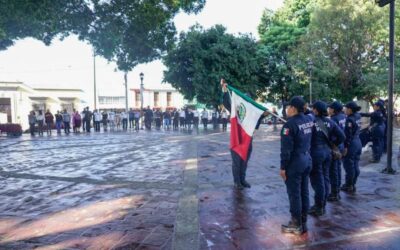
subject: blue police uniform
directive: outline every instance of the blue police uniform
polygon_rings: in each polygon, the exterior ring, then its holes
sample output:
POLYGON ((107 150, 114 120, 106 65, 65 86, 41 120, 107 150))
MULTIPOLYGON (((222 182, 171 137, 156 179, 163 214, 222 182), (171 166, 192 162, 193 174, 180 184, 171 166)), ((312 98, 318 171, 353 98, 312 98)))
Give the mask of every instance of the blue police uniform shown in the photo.
MULTIPOLYGON (((342 159, 333 159, 331 165, 330 171, 331 193, 331 201, 340 199, 339 193, 340 193, 341 182, 342 176, 341 171, 342 159)), ((335 114, 331 116, 331 120, 334 121, 343 132, 344 134, 344 130, 346 121, 346 117, 344 113, 340 111, 339 113, 335 113, 335 114)), ((344 149, 344 145, 342 142, 338 147, 341 152, 343 153, 344 149)), ((342 108, 339 109, 342 110, 342 108)))
POLYGON ((325 116, 327 108, 327 106, 324 102, 317 101, 312 107, 317 110, 320 115, 315 117, 315 125, 313 131, 311 147, 312 167, 310 176, 311 184, 315 192, 314 200, 315 204, 310 210, 310 214, 318 216, 324 214, 324 210, 329 193, 330 187, 329 171, 332 158, 331 143, 337 146, 344 142, 345 137, 343 132, 336 123, 325 116))
POLYGON ((361 113, 362 118, 363 117, 370 117, 370 131, 372 143, 373 159, 374 162, 379 162, 384 150, 384 144, 385 124, 385 120, 383 112, 381 110, 377 110, 371 113, 361 113))
MULTIPOLYGON (((298 227, 304 226, 306 222, 309 208, 309 192, 308 188, 309 182, 309 176, 311 169, 311 158, 310 154, 312 131, 314 124, 312 117, 308 116, 301 112, 300 113, 288 119, 288 120, 284 125, 281 132, 281 169, 286 171, 286 176, 287 178, 285 182, 290 204, 290 211, 292 218, 292 224, 298 227)), ((291 223, 287 226, 283 225, 282 228, 283 231, 289 227, 291 223)), ((302 111, 301 104, 296 107, 302 111)), ((295 104, 290 104, 288 105, 292 106, 295 104)), ((304 232, 302 229, 300 233, 304 232)))
POLYGON ((344 158, 343 163, 346 174, 344 187, 343 185, 341 190, 349 192, 354 192, 357 179, 360 173, 359 167, 359 163, 362 147, 360 137, 359 139, 361 120, 361 116, 358 112, 360 109, 355 102, 351 102, 346 104, 346 108, 349 108, 353 110, 353 114, 347 116, 346 120, 345 129, 345 133, 346 139, 344 145, 347 150, 347 154, 344 158))

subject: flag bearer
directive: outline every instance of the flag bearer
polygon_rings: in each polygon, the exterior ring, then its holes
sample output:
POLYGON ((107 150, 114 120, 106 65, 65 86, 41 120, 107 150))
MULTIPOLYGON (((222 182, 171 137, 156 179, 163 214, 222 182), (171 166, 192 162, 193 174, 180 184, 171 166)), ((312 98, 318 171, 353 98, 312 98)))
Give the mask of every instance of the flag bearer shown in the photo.
MULTIPOLYGON (((248 144, 245 143, 238 140, 239 144, 243 143, 243 145, 237 145, 241 148, 240 151, 244 154, 240 155, 234 150, 232 146, 232 142, 233 140, 231 135, 231 146, 232 166, 232 170, 234 181, 234 185, 237 190, 241 190, 245 188, 251 188, 251 186, 246 180, 246 174, 248 161, 251 155, 252 151, 252 134, 247 138, 249 138, 248 144)), ((227 85, 223 79, 221 79, 222 92, 224 92, 223 100, 223 104, 228 111, 232 114, 231 100, 228 92, 227 85)), ((261 110, 258 116, 256 117, 253 129, 258 129, 261 120, 264 116, 268 114, 268 113, 261 110)))

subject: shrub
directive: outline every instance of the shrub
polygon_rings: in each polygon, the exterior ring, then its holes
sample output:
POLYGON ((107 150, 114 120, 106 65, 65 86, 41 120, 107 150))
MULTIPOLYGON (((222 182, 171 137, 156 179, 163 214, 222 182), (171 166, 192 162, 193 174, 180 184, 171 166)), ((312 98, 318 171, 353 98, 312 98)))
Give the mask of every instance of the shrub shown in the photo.
POLYGON ((0 124, 0 133, 6 133, 8 137, 9 136, 21 136, 22 134, 22 129, 21 125, 17 124, 7 123, 9 124, 0 124))

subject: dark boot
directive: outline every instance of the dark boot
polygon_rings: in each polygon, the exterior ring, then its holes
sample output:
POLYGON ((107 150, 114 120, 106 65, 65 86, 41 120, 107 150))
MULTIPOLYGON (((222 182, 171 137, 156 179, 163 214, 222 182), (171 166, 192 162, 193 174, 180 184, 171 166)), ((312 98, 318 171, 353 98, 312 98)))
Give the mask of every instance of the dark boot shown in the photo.
POLYGON ((331 202, 335 202, 340 201, 341 198, 339 193, 333 192, 328 196, 327 201, 331 202))
POLYGON ((300 235, 304 233, 303 228, 301 222, 293 217, 292 217, 291 221, 289 221, 287 225, 282 225, 281 227, 282 233, 288 233, 298 235, 300 235))
POLYGON ((247 188, 251 188, 251 185, 244 179, 246 179, 247 163, 242 163, 240 167, 240 182, 243 187, 247 188))
POLYGON ((246 188, 251 188, 251 186, 246 180, 242 180, 244 181, 241 181, 241 185, 246 188))
POLYGON ((238 190, 242 190, 245 188, 239 183, 235 183, 234 186, 235 189, 238 190))
POLYGON ((355 192, 354 187, 355 186, 351 185, 346 184, 342 186, 341 189, 343 191, 349 193, 353 193, 355 192))
POLYGON ((308 213, 309 215, 316 216, 321 216, 325 214, 325 209, 321 206, 320 206, 315 205, 311 207, 308 213))
POLYGON ((380 161, 380 159, 374 158, 376 159, 371 159, 370 158, 369 163, 374 163, 372 164, 376 163, 379 163, 380 161))
POLYGON ((308 232, 307 221, 307 214, 303 215, 302 214, 301 221, 303 229, 303 233, 304 233, 308 232))

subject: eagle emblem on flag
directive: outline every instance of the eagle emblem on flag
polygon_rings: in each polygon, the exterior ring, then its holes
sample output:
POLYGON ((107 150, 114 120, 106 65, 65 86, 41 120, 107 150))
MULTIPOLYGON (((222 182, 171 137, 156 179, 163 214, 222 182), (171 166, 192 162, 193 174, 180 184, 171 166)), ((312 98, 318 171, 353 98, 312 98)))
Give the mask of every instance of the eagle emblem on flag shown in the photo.
POLYGON ((241 105, 238 105, 236 109, 237 111, 237 116, 240 122, 244 122, 243 121, 246 116, 246 108, 244 104, 242 103, 239 104, 241 105))

